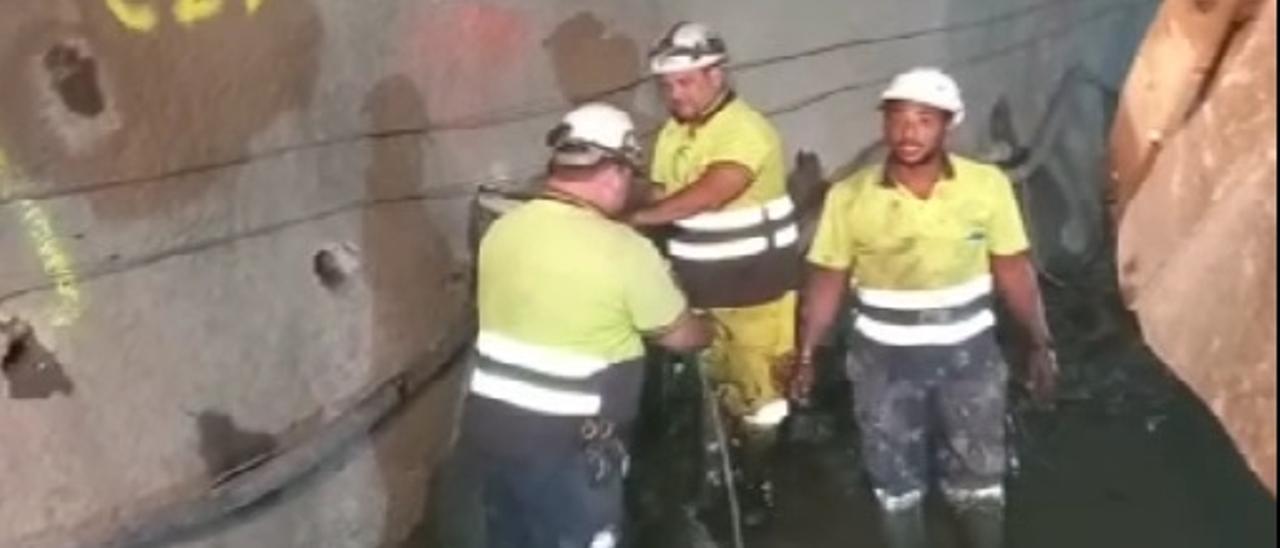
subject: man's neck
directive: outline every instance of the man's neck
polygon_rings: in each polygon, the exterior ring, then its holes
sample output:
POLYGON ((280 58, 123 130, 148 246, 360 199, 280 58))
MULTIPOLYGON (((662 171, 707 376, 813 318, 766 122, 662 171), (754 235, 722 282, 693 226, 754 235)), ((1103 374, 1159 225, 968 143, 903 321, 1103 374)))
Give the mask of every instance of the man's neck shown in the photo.
POLYGON ((928 199, 932 194, 938 183, 948 177, 947 158, 945 154, 940 154, 936 159, 919 165, 904 165, 893 161, 889 166, 889 176, 895 181, 900 184, 921 199, 928 199))
POLYGON ((590 198, 570 190, 566 190, 563 185, 552 182, 547 185, 546 189, 542 195, 543 199, 559 202, 608 217, 602 208, 597 205, 590 198))
POLYGON ((732 89, 725 87, 716 97, 703 112, 698 115, 694 120, 682 121, 680 122, 691 129, 697 129, 709 122, 717 114, 730 102, 736 97, 732 89))

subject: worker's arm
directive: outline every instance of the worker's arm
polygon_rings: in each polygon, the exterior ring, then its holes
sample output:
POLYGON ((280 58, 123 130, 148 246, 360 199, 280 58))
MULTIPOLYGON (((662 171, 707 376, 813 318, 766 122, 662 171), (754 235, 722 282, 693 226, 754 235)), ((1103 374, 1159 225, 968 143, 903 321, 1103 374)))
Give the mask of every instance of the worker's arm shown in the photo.
POLYGON ((848 287, 849 272, 845 270, 836 270, 810 264, 810 270, 802 297, 801 320, 798 349, 791 387, 791 396, 794 401, 806 401, 814 383, 813 359, 818 347, 831 330, 837 318, 848 287))
POLYGON ((713 329, 709 319, 691 311, 685 311, 670 326, 649 334, 648 338, 657 345, 677 354, 685 354, 697 352, 709 346, 713 337, 713 329))
POLYGON ((638 245, 621 250, 614 260, 619 266, 618 275, 623 291, 624 303, 631 317, 632 325, 649 340, 676 353, 688 353, 695 352, 709 345, 712 338, 712 328, 709 321, 693 311, 671 272, 669 267, 655 246, 644 240, 637 240, 638 245))
POLYGON ((1058 373, 1058 367, 1052 335, 1047 321, 1036 271, 1028 254, 1024 252, 1019 254, 1006 256, 991 256, 991 267, 997 290, 1002 300, 1022 331, 1029 354, 1027 358, 1028 388, 1039 404, 1050 406, 1055 396, 1058 373))
POLYGON ((666 186, 661 183, 647 180, 643 180, 636 183, 641 185, 640 192, 644 199, 642 206, 646 208, 658 203, 666 196, 666 186))
POLYGON ((790 395, 793 401, 803 404, 808 398, 814 384, 814 369, 813 362, 816 351, 831 330, 839 315, 840 309, 850 285, 851 273, 855 271, 856 259, 853 231, 849 225, 854 196, 852 185, 841 183, 832 187, 827 195, 821 217, 808 254, 809 270, 801 301, 800 331, 798 335, 798 352, 793 369, 790 395))
POLYGON ((750 169, 735 162, 718 162, 710 165, 701 178, 691 185, 632 215, 629 221, 633 226, 642 227, 662 226, 703 213, 717 210, 730 203, 744 193, 750 186, 754 179, 754 175, 750 169))

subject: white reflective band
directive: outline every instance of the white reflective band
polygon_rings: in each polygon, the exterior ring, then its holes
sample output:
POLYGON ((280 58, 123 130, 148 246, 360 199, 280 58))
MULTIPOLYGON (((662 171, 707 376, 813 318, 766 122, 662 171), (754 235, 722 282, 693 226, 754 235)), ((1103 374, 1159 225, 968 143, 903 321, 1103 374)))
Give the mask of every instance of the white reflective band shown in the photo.
POLYGON ((988 309, 967 320, 945 325, 915 325, 909 326, 889 324, 872 319, 866 316, 859 316, 855 325, 859 332, 876 342, 890 346, 944 346, 957 344, 967 341, 996 325, 995 315, 988 309))
POLYGON ((775 427, 781 425, 789 414, 790 410, 788 401, 784 400, 778 400, 765 405, 760 410, 744 419, 746 423, 752 426, 768 428, 775 427))
POLYGON ((925 493, 922 491, 914 491, 898 496, 889 496, 886 491, 877 489, 875 493, 883 509, 889 512, 899 512, 913 508, 923 502, 925 493))
POLYGON ((785 196, 776 200, 770 202, 764 206, 766 216, 771 220, 782 220, 788 217, 795 211, 795 207, 794 203, 789 196, 785 196))
POLYGON ((700 214, 680 221, 676 221, 676 225, 689 231, 724 231, 737 230, 756 226, 764 222, 764 214, 759 207, 748 208, 722 212, 700 214))
POLYGON ((789 196, 784 196, 761 206, 751 207, 719 212, 701 214, 676 222, 676 225, 687 230, 707 232, 739 230, 763 224, 767 220, 781 220, 792 214, 795 208, 794 204, 789 196))
POLYGON ((983 296, 990 294, 993 288, 993 278, 987 273, 961 285, 935 290, 903 291, 875 289, 859 289, 858 294, 860 301, 867 306, 884 309, 914 311, 955 307, 968 304, 983 296))
POLYGON ((1005 499, 1005 491, 1003 485, 995 485, 989 487, 978 489, 954 489, 943 486, 944 494, 948 501, 955 505, 962 505, 986 502, 1003 502, 1005 499))
MULTIPOLYGON (((669 249, 672 256, 691 261, 714 261, 738 259, 758 255, 768 251, 770 244, 768 239, 762 236, 716 243, 693 243, 676 240, 669 241, 669 249)), ((791 246, 799 240, 799 227, 793 224, 777 231, 773 236, 774 247, 781 248, 791 246)))
POLYGON ((607 369, 611 364, 607 360, 525 343, 491 332, 480 332, 476 345, 477 351, 484 356, 502 364, 514 366, 552 377, 575 380, 586 379, 607 369))
POLYGON ((672 256, 691 261, 716 261, 743 258, 761 254, 769 249, 769 240, 763 236, 720 243, 691 243, 674 240, 670 241, 669 248, 672 256))
POLYGON ((774 240, 775 247, 782 248, 788 247, 798 242, 800 236, 799 227, 795 224, 791 224, 775 233, 774 240))
POLYGON ((597 534, 594 538, 589 548, 615 548, 618 542, 616 534, 611 530, 607 530, 597 534))
POLYGON ((592 394, 544 388, 522 381, 507 378, 480 370, 475 370, 471 383, 471 392, 477 395, 504 402, 523 409, 546 415, 569 417, 593 417, 600 414, 603 402, 600 396, 592 394))

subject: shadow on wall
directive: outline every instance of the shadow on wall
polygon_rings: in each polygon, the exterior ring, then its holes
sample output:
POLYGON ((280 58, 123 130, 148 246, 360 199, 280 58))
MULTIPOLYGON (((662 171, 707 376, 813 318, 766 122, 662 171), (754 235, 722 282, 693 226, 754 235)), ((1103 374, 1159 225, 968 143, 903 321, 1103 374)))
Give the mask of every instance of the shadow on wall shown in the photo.
POLYGON ((138 219, 199 199, 218 180, 234 180, 234 169, 246 162, 250 140, 287 111, 307 108, 315 82, 323 33, 322 23, 311 1, 225 2, 196 14, 169 7, 170 2, 136 3, 89 0, 82 2, 40 2, 38 6, 6 11, 12 39, 0 41, 0 73, 11 77, 0 100, 0 140, 23 173, 51 188, 22 190, 65 191, 117 181, 120 187, 88 194, 95 212, 107 218, 138 219))
POLYGON ((7 385, 7 397, 17 400, 48 399, 59 393, 70 398, 75 390, 74 384, 57 358, 41 341, 30 325, 17 318, 0 321, 0 370, 7 385))
POLYGON ((276 438, 267 434, 242 430, 229 415, 215 411, 204 411, 195 417, 200 440, 199 449, 201 457, 205 464, 208 477, 212 480, 216 480, 244 465, 271 456, 277 447, 276 438))
POLYGON ((1119 97, 1116 89, 1081 65, 1076 65, 1064 73, 1029 138, 1019 135, 1007 97, 1000 97, 992 111, 987 130, 991 145, 986 156, 1007 172, 1017 185, 1038 260, 1044 270, 1055 278, 1080 277, 1093 269, 1113 247, 1110 243, 1111 228, 1106 214, 1105 191, 1107 180, 1105 162, 1109 129, 1114 118, 1119 97))
MULTIPOLYGON (((551 59, 559 90, 564 99, 573 104, 596 100, 604 100, 637 115, 637 94, 648 73, 642 63, 643 53, 635 40, 616 29, 611 29, 593 12, 581 12, 559 24, 543 41, 543 45, 551 59)), ((645 128, 655 125, 657 121, 636 119, 638 127, 645 128)))
MULTIPOLYGON (((447 243, 422 200, 398 200, 422 193, 427 165, 423 150, 431 144, 417 134, 389 136, 372 142, 372 157, 366 173, 366 198, 376 204, 364 211, 361 248, 366 266, 364 272, 372 299, 371 383, 378 383, 391 374, 417 364, 434 350, 431 343, 442 338, 466 302, 466 277, 459 274, 447 243)), ((413 524, 418 521, 433 452, 438 452, 453 428, 448 416, 416 416, 411 421, 414 432, 375 436, 377 456, 388 500, 383 539, 396 540, 405 538, 413 524)), ((379 82, 367 96, 363 107, 373 131, 426 126, 429 121, 422 94, 411 78, 395 75, 379 82)), ((408 406, 405 413, 421 415, 422 406, 408 406)), ((423 397, 445 397, 435 392, 423 397)))

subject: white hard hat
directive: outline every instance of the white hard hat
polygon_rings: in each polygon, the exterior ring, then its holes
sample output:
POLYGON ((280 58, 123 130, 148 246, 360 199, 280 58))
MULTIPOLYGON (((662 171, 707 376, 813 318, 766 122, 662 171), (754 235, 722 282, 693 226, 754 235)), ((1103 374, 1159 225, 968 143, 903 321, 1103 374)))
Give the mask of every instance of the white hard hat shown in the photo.
POLYGON ((592 166, 609 159, 624 161, 635 167, 640 167, 642 151, 636 136, 634 121, 626 112, 605 103, 590 103, 577 108, 566 115, 560 124, 548 134, 547 143, 553 150, 553 164, 569 166, 592 166))
POLYGON ((684 22, 676 25, 660 40, 650 53, 651 71, 658 76, 701 69, 718 65, 728 60, 728 52, 724 41, 712 30, 704 24, 684 22))
POLYGON ((882 101, 906 101, 923 104, 949 112, 953 114, 952 126, 957 126, 963 122, 966 112, 961 90, 957 82, 950 76, 941 70, 932 68, 918 68, 897 76, 882 96, 882 101))

